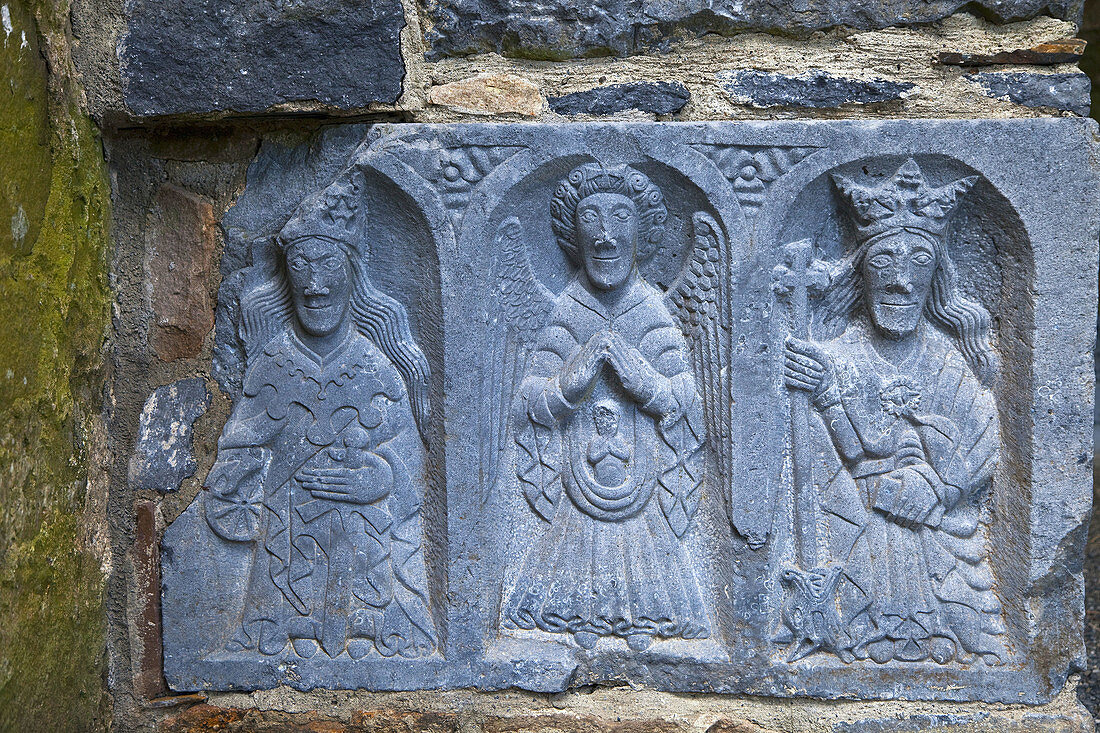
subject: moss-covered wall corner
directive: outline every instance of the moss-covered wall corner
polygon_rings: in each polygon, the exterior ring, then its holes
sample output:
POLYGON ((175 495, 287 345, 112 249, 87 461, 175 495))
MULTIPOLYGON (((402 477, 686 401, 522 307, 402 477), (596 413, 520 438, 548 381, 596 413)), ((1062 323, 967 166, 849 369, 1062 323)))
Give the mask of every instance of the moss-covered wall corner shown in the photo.
POLYGON ((109 726, 110 708, 105 692, 104 577, 110 565, 105 527, 105 486, 99 466, 105 464, 102 421, 103 346, 111 308, 107 272, 109 190, 98 133, 84 113, 70 58, 67 0, 0 0, 0 163, 0 730, 102 730, 109 726))

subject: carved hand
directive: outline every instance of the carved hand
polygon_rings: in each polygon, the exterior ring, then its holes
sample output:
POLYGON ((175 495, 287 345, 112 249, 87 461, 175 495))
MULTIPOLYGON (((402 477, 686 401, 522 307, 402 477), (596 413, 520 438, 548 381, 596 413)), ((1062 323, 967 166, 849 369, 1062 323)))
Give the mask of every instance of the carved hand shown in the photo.
POLYGON ((786 385, 790 389, 796 389, 810 392, 815 405, 820 408, 824 407, 836 385, 835 370, 830 358, 817 344, 807 341, 790 337, 786 341, 786 347, 784 371, 786 385))
POLYGON ((662 375, 653 368, 637 349, 626 344, 618 334, 611 334, 608 362, 617 375, 624 389, 638 402, 644 406, 659 398, 663 389, 662 375))
POLYGON ((366 453, 363 467, 355 468, 340 466, 328 468, 312 468, 301 471, 298 476, 304 489, 309 490, 314 498, 361 504, 371 503, 387 496, 391 488, 392 476, 389 468, 384 461, 372 453, 366 453))
POLYGON ((559 376, 559 384, 563 395, 568 402, 574 403, 580 399, 599 375, 602 368, 608 357, 609 347, 609 334, 604 330, 593 335, 589 340, 564 366, 559 376))
POLYGON ((903 527, 912 528, 922 523, 932 512, 939 502, 937 495, 925 479, 916 471, 903 468, 891 472, 881 478, 875 501, 875 508, 884 513, 889 520, 903 527))

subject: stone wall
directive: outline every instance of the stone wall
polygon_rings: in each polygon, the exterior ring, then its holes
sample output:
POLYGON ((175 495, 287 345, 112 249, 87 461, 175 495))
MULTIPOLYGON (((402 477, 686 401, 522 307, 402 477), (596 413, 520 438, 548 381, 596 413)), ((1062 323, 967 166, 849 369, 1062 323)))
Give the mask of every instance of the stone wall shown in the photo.
POLYGON ((597 3, 582 13, 509 3, 309 0, 303 2, 155 3, 144 0, 75 0, 72 6, 4 4, 4 53, 19 92, 0 133, 0 159, 20 161, 7 177, 12 239, 0 225, 0 264, 11 295, 0 308, 0 392, 6 412, 0 445, 14 469, 0 475, 1 540, 0 651, 0 728, 157 730, 572 731, 867 731, 922 730, 1091 731, 1091 719, 1075 699, 1074 678, 1053 702, 1040 706, 787 700, 590 687, 559 694, 466 691, 395 693, 299 691, 168 693, 162 672, 159 543, 164 531, 198 495, 215 458, 217 439, 233 404, 214 373, 215 307, 223 278, 242 265, 221 219, 243 193, 260 146, 277 147, 319 169, 340 163, 326 158, 322 138, 340 137, 344 123, 659 121, 1051 117, 1088 114, 1089 81, 1078 69, 1080 4, 1017 2, 963 3, 597 3))
POLYGON ((86 113, 72 64, 67 3, 11 1, 0 6, 4 100, 0 107, 0 220, 0 280, 0 447, 0 647, 0 729, 103 730, 110 722, 110 703, 105 685, 105 575, 113 567, 107 519, 106 437, 103 390, 111 295, 108 286, 110 191, 98 132, 86 113))

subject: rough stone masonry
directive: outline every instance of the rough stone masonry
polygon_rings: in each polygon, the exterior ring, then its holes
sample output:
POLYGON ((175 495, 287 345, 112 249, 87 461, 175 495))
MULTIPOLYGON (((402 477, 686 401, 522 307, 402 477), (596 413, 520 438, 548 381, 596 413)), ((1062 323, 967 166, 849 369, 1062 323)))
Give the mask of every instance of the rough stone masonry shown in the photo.
POLYGON ((1084 666, 1082 556, 1091 508, 1093 369, 1098 227, 1097 132, 1088 115, 1089 79, 1079 70, 1081 1, 697 3, 384 0, 202 3, 83 0, 7 3, 0 10, 13 99, 0 208, 0 268, 11 277, 0 384, 8 417, 0 442, 14 469, 0 476, 0 566, 0 728, 80 730, 629 731, 1091 731, 1094 723, 1074 692, 1084 666))

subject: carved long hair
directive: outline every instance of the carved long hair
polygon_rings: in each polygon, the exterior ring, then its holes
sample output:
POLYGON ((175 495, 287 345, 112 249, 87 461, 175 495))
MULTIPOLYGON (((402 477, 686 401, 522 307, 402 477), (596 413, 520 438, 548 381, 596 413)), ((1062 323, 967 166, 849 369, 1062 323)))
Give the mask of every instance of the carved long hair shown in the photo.
MULTIPOLYGON (((401 374, 409 394, 412 411, 421 435, 427 440, 430 413, 429 366, 426 356, 413 339, 406 310, 402 304, 376 288, 370 280, 359 238, 342 236, 338 238, 319 233, 305 235, 322 238, 337 244, 345 255, 349 264, 352 288, 350 298, 351 316, 359 332, 375 343, 401 374)), ((242 294, 239 333, 245 348, 246 365, 250 365, 253 359, 272 338, 291 327, 294 312, 286 270, 285 256, 288 249, 303 236, 288 237, 277 236, 279 255, 276 262, 261 264, 259 284, 242 294)))
POLYGON ((931 245, 936 257, 936 269, 932 279, 930 295, 925 305, 924 314, 930 321, 944 329, 956 343, 967 362, 983 384, 990 385, 996 376, 997 358, 990 343, 991 319, 989 312, 980 304, 963 296, 957 286, 957 272, 942 239, 918 228, 905 227, 887 231, 864 242, 851 254, 842 259, 833 279, 833 284, 823 300, 821 322, 827 328, 842 328, 856 311, 860 310, 864 303, 865 286, 862 269, 866 255, 872 244, 903 231, 920 236, 931 245))
POLYGON ((571 171, 558 187, 551 202, 552 228, 559 245, 574 265, 581 263, 576 238, 576 213, 579 203, 590 195, 603 193, 624 195, 634 203, 638 218, 637 261, 644 262, 652 256, 664 235, 664 224, 668 214, 661 191, 642 173, 627 165, 607 166, 600 163, 587 163, 571 171))

